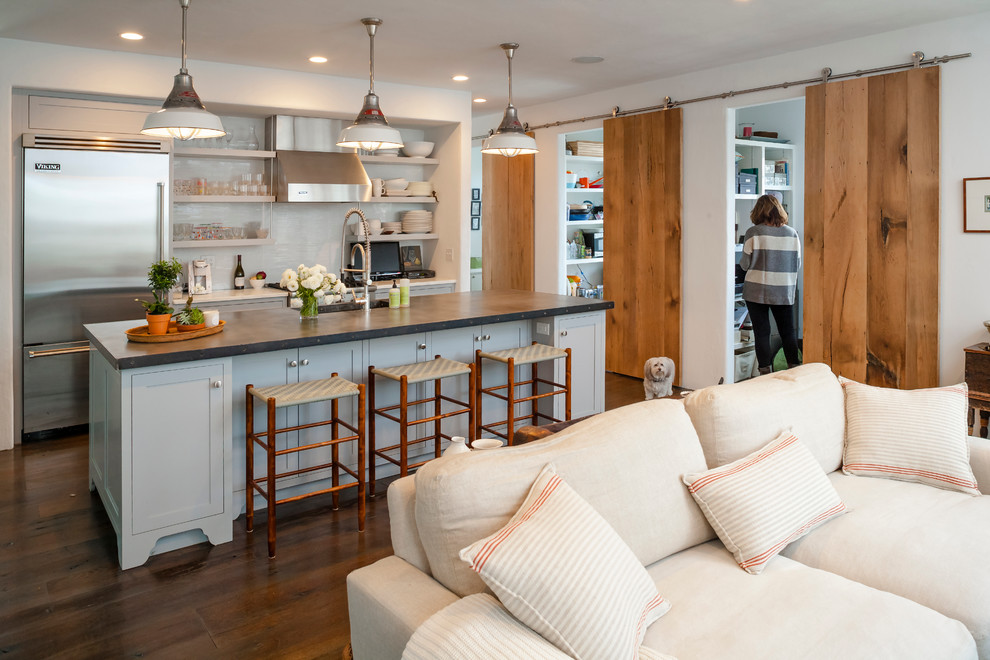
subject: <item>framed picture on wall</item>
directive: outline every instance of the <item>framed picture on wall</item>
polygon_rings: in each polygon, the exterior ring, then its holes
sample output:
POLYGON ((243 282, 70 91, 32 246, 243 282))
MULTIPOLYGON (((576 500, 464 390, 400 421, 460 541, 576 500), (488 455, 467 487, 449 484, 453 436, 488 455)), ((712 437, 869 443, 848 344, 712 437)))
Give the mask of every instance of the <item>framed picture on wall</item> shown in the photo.
POLYGON ((964 205, 964 232, 990 232, 990 177, 983 177, 979 178, 963 178, 964 205))
POLYGON ((479 188, 472 188, 472 195, 471 199, 474 201, 480 200, 480 194, 481 192, 479 188))
POLYGON ((471 230, 480 230, 480 217, 474 215, 471 219, 471 230))
POLYGON ((400 246, 400 255, 404 270, 418 270, 423 268, 423 263, 421 253, 421 247, 417 245, 400 246))
POLYGON ((481 204, 480 200, 476 201, 471 201, 471 216, 481 216, 481 204))

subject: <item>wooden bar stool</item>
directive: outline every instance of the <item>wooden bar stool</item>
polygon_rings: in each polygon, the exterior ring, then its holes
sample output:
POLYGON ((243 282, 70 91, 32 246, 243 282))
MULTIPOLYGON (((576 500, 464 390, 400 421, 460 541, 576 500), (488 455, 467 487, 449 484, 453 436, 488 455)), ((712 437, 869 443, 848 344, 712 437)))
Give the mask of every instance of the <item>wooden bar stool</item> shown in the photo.
POLYGON ((476 350, 475 370, 478 377, 476 409, 476 437, 488 432, 504 439, 508 445, 513 445, 516 421, 529 418, 529 424, 537 426, 540 418, 555 422, 571 420, 571 348, 563 349, 534 342, 528 346, 489 352, 476 350), (507 384, 485 388, 482 383, 482 359, 493 360, 507 365, 507 384), (506 419, 488 424, 483 423, 482 394, 487 394, 506 402, 506 419), (538 377, 538 366, 540 362, 550 361, 565 358, 565 382, 561 384, 538 377), (537 401, 543 398, 561 395, 565 395, 565 419, 561 420, 538 411, 537 401), (515 366, 531 365, 531 379, 517 382, 515 378, 515 366), (532 412, 527 416, 516 417, 515 405, 528 401, 532 402, 532 412), (532 385, 532 395, 520 398, 516 398, 516 387, 532 385), (549 385, 550 391, 537 393, 539 384, 549 385), (497 430, 504 425, 506 431, 497 430), (500 390, 507 390, 501 395, 500 390))
POLYGON ((276 505, 332 492, 333 509, 338 509, 340 490, 357 487, 358 505, 358 530, 363 532, 365 520, 365 385, 353 383, 340 377, 334 372, 331 378, 262 388, 257 388, 249 384, 246 388, 246 510, 247 532, 253 531, 254 504, 254 491, 260 493, 267 503, 268 558, 275 558, 276 530, 276 505), (331 486, 314 492, 277 499, 275 482, 279 479, 330 468, 331 486), (331 416, 329 420, 293 426, 280 429, 276 428, 276 409, 315 403, 331 401, 331 416), (316 449, 323 447, 331 447, 331 461, 281 473, 276 471, 276 457, 316 449), (308 444, 277 449, 276 435, 328 425, 331 425, 330 438, 308 444), (339 399, 358 396, 358 419, 356 427, 339 418, 339 399), (357 465, 354 471, 339 460, 339 445, 351 441, 357 441, 357 465), (254 433, 254 398, 266 404, 267 413, 267 431, 254 433), (267 453, 267 468, 265 477, 254 478, 254 447, 256 443, 267 453), (341 470, 354 478, 354 482, 340 485, 341 470), (353 434, 340 437, 340 427, 348 430, 353 434))
POLYGON ((449 360, 438 355, 431 361, 384 368, 369 367, 368 377, 370 422, 369 431, 369 469, 370 495, 375 494, 375 470, 376 456, 399 466, 401 476, 406 476, 409 470, 425 464, 429 459, 410 464, 408 460, 409 446, 434 440, 434 457, 441 456, 441 439, 450 439, 451 435, 442 433, 441 420, 467 413, 469 441, 474 441, 475 415, 475 365, 449 360), (399 404, 376 408, 375 381, 377 376, 399 382, 399 404), (376 416, 380 416, 399 424, 399 443, 376 448, 376 416), (444 378, 468 375, 469 392, 467 401, 461 401, 442 394, 441 383, 444 378), (433 380, 434 384, 433 396, 409 402, 409 386, 433 380), (419 419, 409 419, 409 407, 433 402, 433 415, 419 419), (416 440, 409 441, 409 428, 433 422, 433 434, 416 440), (444 412, 441 407, 443 400, 460 407, 444 412), (399 448, 399 459, 386 453, 399 448), (398 409, 398 417, 389 412, 398 409))

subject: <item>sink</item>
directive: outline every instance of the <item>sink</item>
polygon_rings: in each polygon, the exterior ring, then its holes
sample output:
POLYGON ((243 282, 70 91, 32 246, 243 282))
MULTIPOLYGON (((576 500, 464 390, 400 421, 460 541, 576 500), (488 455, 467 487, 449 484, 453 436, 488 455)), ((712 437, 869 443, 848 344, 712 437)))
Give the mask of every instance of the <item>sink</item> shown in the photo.
MULTIPOLYGON (((318 309, 320 313, 328 313, 361 310, 364 308, 362 303, 349 302, 344 303, 336 303, 328 305, 320 305, 318 309)), ((388 307, 388 300, 383 299, 381 300, 373 300, 371 304, 372 309, 388 307)))

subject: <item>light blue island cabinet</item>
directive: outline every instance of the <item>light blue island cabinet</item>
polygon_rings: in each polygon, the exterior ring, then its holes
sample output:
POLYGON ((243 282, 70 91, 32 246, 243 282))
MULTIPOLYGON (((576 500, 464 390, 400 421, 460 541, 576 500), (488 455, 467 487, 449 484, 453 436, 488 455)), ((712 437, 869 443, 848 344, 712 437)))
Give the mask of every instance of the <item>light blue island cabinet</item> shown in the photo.
MULTIPOLYGON (((93 346, 90 361, 90 484, 99 494, 118 537, 118 556, 122 569, 141 565, 151 555, 209 540, 214 545, 231 541, 233 521, 245 510, 245 459, 244 418, 246 385, 265 386, 330 377, 332 371, 355 382, 366 382, 368 366, 390 366, 442 357, 473 362, 475 349, 496 350, 538 342, 573 348, 573 418, 604 410, 604 317, 612 302, 520 291, 489 291, 446 294, 416 298, 410 308, 327 313, 312 321, 300 321, 297 310, 287 309, 237 312, 224 315, 224 332, 187 341, 153 344, 127 342, 124 331, 142 324, 137 321, 86 325, 86 333, 93 346)), ((316 404, 298 409, 279 409, 278 426, 327 419, 329 405, 316 404)), ((285 481, 285 488, 314 489, 330 475, 315 470, 285 481)), ((325 461, 325 456, 279 457, 291 469, 325 461)), ((505 383, 504 367, 486 365, 484 384, 505 383)), ((467 435, 467 418, 455 417, 445 423, 445 433, 467 435)), ((394 444, 397 432, 386 420, 378 425, 379 443, 394 444)), ((484 419, 505 418, 494 399, 484 404, 484 419)), ((398 397, 384 382, 377 393, 381 403, 398 397)), ((467 383, 451 384, 450 396, 466 397, 467 383)), ((378 478, 394 474, 396 467, 380 460, 378 478)), ((356 414, 356 401, 342 402, 342 415, 356 414)), ((357 452, 341 451, 341 458, 353 466, 357 452)), ((562 381, 562 364, 552 374, 562 381)), ((289 434, 284 441, 295 443, 300 439, 289 434)), ((255 419, 264 429, 264 416, 255 419)), ((317 428, 297 433, 319 433, 317 428)))

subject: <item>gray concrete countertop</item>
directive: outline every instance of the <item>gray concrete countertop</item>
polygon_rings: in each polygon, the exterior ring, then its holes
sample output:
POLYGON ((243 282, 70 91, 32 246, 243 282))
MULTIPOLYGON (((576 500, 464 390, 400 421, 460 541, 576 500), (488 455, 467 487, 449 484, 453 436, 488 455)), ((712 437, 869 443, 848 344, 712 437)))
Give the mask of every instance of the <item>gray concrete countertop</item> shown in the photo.
POLYGON ((466 292, 414 297, 409 308, 327 313, 312 321, 301 321, 297 309, 285 309, 233 312, 221 315, 226 325, 219 334, 189 340, 154 344, 129 342, 125 330, 145 325, 142 320, 84 325, 86 336, 114 367, 120 370, 360 340, 479 325, 610 309, 615 306, 612 301, 522 291, 507 290, 466 292))

